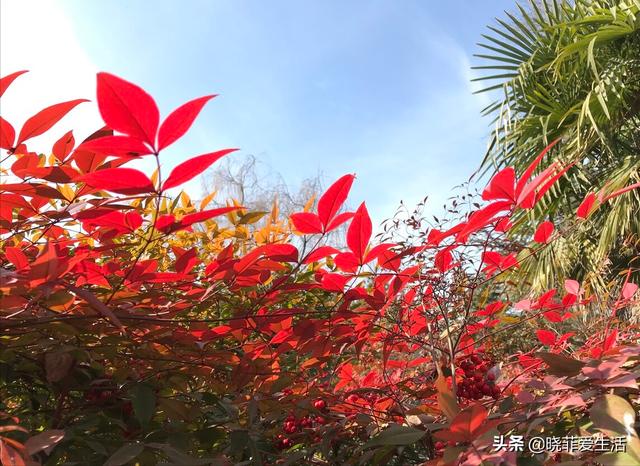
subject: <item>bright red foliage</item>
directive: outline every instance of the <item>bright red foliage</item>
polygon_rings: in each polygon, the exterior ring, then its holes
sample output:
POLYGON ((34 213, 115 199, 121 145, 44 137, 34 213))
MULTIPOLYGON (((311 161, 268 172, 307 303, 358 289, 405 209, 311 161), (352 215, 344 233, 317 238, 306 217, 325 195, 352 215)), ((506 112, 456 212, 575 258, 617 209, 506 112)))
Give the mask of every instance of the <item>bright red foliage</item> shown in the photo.
MULTIPOLYGON (((196 99, 178 108, 160 125, 158 105, 145 90, 114 75, 98 74, 98 105, 106 125, 77 147, 71 131, 58 138, 50 157, 29 151, 24 142, 48 130, 83 99, 50 106, 27 121, 16 140, 14 128, 2 119, 0 144, 7 152, 10 180, 0 186, 0 318, 4 328, 0 360, 1 419, 0 454, 3 463, 110 464, 170 462, 174 464, 313 464, 407 464, 480 466, 532 460, 528 452, 495 451, 491 444, 495 435, 583 431, 629 437, 628 451, 596 461, 640 461, 639 442, 632 424, 621 427, 611 419, 635 417, 638 370, 638 329, 624 324, 621 315, 637 302, 637 286, 628 278, 615 286, 614 300, 595 299, 575 279, 564 280, 565 293, 552 288, 540 296, 527 293, 504 277, 563 234, 544 221, 531 237, 512 242, 505 233, 515 212, 532 208, 570 167, 553 162, 534 174, 556 141, 542 151, 519 180, 510 166, 497 173, 483 193, 488 203, 428 230, 413 217, 406 224, 420 233, 410 242, 397 235, 374 241, 372 220, 363 201, 355 212, 341 212, 356 176, 348 174, 335 181, 320 198, 314 211, 297 212, 289 218, 299 236, 282 227, 275 209, 269 220, 238 205, 206 209, 207 199, 197 208, 188 195, 166 198, 166 191, 192 179, 235 148, 210 152, 179 163, 165 180, 122 165, 151 153, 160 167, 161 150, 183 137, 211 95, 196 99), (595 305, 609 306, 588 332, 565 332, 578 313, 592 312, 595 305), (324 242, 328 233, 347 221, 346 237, 332 247, 324 242), (512 354, 500 346, 516 331, 518 352, 512 354)), ((578 217, 586 220, 597 200, 592 194, 578 210, 578 217)), ((599 205, 638 186, 633 185, 598 198, 599 205)), ((0 80, 1 95, 21 71, 0 80)), ((580 460, 595 460, 594 452, 580 452, 580 460)))

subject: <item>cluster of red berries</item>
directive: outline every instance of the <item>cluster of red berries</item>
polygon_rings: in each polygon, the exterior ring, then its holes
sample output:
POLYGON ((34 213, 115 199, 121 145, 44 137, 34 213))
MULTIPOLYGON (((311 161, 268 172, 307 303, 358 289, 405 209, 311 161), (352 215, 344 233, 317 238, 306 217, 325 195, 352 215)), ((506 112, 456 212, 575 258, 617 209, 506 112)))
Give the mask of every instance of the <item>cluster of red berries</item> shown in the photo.
POLYGON ((478 400, 486 396, 498 399, 501 392, 500 388, 495 385, 495 374, 492 372, 488 372, 493 363, 485 354, 473 354, 461 362, 460 366, 463 371, 463 377, 458 386, 458 396, 462 398, 478 400))
MULTIPOLYGON (((297 419, 292 413, 285 420, 283 426, 284 435, 283 434, 279 434, 276 439, 276 448, 283 450, 290 448, 293 444, 293 440, 284 434, 293 435, 306 429, 311 429, 316 426, 325 425, 327 422, 327 418, 319 415, 307 415, 297 419)), ((327 408, 327 403, 322 399, 317 399, 312 404, 315 409, 319 411, 325 411, 327 408)))

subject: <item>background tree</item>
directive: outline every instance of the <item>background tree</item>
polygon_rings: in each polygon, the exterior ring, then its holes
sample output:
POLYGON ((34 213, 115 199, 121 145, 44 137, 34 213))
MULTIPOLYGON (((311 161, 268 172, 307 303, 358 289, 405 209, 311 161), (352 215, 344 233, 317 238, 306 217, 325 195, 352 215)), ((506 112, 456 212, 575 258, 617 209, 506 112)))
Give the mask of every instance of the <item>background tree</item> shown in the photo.
MULTIPOLYGON (((535 209, 517 219, 513 233, 527 238, 533 233, 528 227, 548 218, 554 221, 572 217, 585 196, 591 192, 606 194, 640 180, 640 15, 640 1, 617 0, 531 1, 516 14, 506 13, 508 20, 498 20, 499 27, 489 27, 491 34, 484 35, 483 53, 476 55, 486 62, 476 67, 487 74, 477 79, 493 83, 481 91, 504 91, 483 113, 492 116, 495 125, 490 146, 482 165, 484 171, 497 171, 506 166, 513 165, 517 173, 522 173, 542 148, 555 139, 561 138, 552 155, 565 164, 575 164, 538 205, 535 209)), ((518 272, 536 289, 541 289, 558 278, 572 276, 586 280, 590 285, 601 289, 613 274, 623 272, 631 259, 638 256, 640 225, 640 193, 632 191, 594 212, 591 223, 578 225, 565 240, 556 242, 518 272)))
MULTIPOLYGON (((230 198, 254 214, 261 212, 269 212, 285 222, 293 213, 313 208, 324 189, 323 175, 319 173, 312 177, 304 178, 296 189, 292 188, 284 179, 282 175, 254 156, 250 154, 225 159, 202 175, 202 189, 206 196, 213 196, 211 203, 218 207, 224 207, 230 198)), ((343 245, 347 226, 343 224, 326 235, 322 244, 343 245)))

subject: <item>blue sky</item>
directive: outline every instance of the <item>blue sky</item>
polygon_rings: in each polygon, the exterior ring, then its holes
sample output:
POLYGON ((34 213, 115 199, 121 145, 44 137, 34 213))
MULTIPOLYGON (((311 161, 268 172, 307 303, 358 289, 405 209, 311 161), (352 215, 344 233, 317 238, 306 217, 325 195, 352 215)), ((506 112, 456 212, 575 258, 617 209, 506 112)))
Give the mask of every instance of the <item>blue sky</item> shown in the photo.
MULTIPOLYGON (((185 158, 225 147, 238 147, 280 172, 292 187, 320 170, 327 182, 352 171, 358 176, 351 198, 352 205, 365 199, 376 222, 392 215, 401 199, 412 205, 429 193, 437 206, 449 195, 450 188, 466 179, 477 167, 486 147, 489 121, 478 114, 488 98, 473 94, 470 68, 480 35, 507 9, 513 10, 513 1, 317 1, 165 0, 161 1, 9 0, 3 3, 3 29, 11 24, 29 24, 34 11, 40 11, 40 25, 26 36, 23 28, 19 41, 3 32, 1 65, 3 75, 22 67, 48 76, 47 86, 72 78, 79 82, 68 91, 83 92, 76 97, 94 97, 94 81, 79 83, 96 70, 106 70, 140 85, 154 95, 164 115, 186 100, 213 92, 221 95, 209 104, 187 136, 163 156, 168 168, 185 158), (19 48, 21 53, 4 53, 19 48)), ((197 198, 199 183, 190 186, 197 198)), ((48 97, 38 107, 52 103, 48 97)))

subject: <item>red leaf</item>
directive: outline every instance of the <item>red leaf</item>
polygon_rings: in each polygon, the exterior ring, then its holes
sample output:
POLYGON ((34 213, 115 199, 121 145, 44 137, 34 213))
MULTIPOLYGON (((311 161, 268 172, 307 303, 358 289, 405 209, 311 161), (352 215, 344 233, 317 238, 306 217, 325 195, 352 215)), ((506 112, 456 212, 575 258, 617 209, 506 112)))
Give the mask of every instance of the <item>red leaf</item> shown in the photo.
POLYGON ((7 258, 16 268, 19 271, 25 268, 29 265, 28 259, 21 249, 14 247, 6 247, 4 252, 7 258))
POLYGON ((632 190, 640 187, 640 182, 625 187, 613 192, 604 198, 603 202, 632 190))
POLYGON ((540 173, 532 180, 524 186, 518 194, 516 204, 522 208, 527 209, 533 208, 536 197, 536 191, 543 182, 548 179, 549 175, 557 169, 557 165, 555 162, 540 173))
POLYGON ((128 136, 117 136, 108 136, 90 140, 81 144, 78 149, 107 155, 113 155, 119 157, 133 157, 145 155, 153 153, 141 140, 128 136))
POLYGON ((180 185, 188 181, 204 171, 211 165, 222 157, 239 149, 226 149, 194 157, 180 164, 174 168, 167 179, 164 183, 162 189, 163 191, 180 185))
POLYGON ((210 95, 195 99, 182 105, 172 112, 164 121, 160 127, 158 135, 158 151, 162 150, 183 136, 188 130, 206 103, 216 95, 210 95))
POLYGON ((556 342, 556 335, 554 332, 547 330, 537 330, 536 335, 539 341, 544 345, 549 346, 553 346, 556 342))
POLYGON ((506 167, 495 175, 491 180, 489 184, 482 194, 482 198, 485 200, 508 200, 515 203, 515 172, 513 167, 506 167))
POLYGON ((240 206, 234 206, 230 207, 219 208, 207 210, 184 216, 179 223, 183 228, 199 222, 205 221, 217 216, 222 215, 235 210, 244 208, 240 206))
POLYGON ((284 329, 280 331, 270 340, 270 344, 278 344, 282 343, 288 339, 293 335, 293 333, 292 329, 284 329))
POLYGON ((297 262, 298 258, 298 250, 294 245, 290 244, 274 243, 266 244, 258 248, 264 256, 269 258, 275 261, 284 262, 297 262))
POLYGON ((16 146, 18 146, 22 143, 31 138, 42 134, 52 127, 70 111, 79 104, 85 102, 89 101, 85 99, 77 99, 52 105, 42 110, 31 117, 25 122, 20 132, 16 146))
POLYGON ((481 209, 471 213, 466 223, 458 224, 442 234, 442 240, 453 233, 457 232, 456 239, 458 242, 465 243, 471 233, 472 234, 483 228, 492 222, 497 214, 512 207, 511 201, 497 201, 487 205, 481 209))
POLYGON ((638 285, 634 283, 628 282, 623 285, 621 294, 623 299, 627 300, 632 298, 634 296, 638 289, 638 285))
POLYGON ((549 221, 545 221, 540 224, 537 229, 534 235, 534 242, 545 244, 549 242, 550 238, 554 231, 554 225, 549 221))
POLYGON ((451 252, 452 247, 448 247, 444 249, 437 252, 434 258, 434 264, 436 268, 439 272, 444 273, 448 271, 451 267, 452 262, 453 258, 451 252))
POLYGON ((333 230, 345 222, 349 220, 354 216, 354 212, 343 212, 345 213, 338 214, 330 223, 325 229, 325 232, 329 232, 333 230))
POLYGON ((460 412, 452 421, 449 429, 451 433, 462 438, 462 441, 471 441, 475 439, 474 435, 482 425, 488 416, 488 411, 480 403, 476 403, 460 412))
POLYGON ((331 221, 335 216, 345 201, 351 188, 355 175, 349 174, 340 178, 331 186, 325 192, 318 201, 318 214, 321 221, 325 228, 325 232, 331 221))
POLYGON ((359 263, 358 257, 356 257, 353 253, 349 252, 342 252, 337 255, 334 259, 335 265, 341 270, 347 272, 354 272, 357 270, 359 263))
POLYGON ((566 289, 567 293, 575 295, 579 295, 580 291, 580 284, 576 280, 566 279, 564 283, 565 291, 566 289))
POLYGON ((66 133, 54 143, 52 150, 53 155, 55 156, 58 161, 63 162, 66 158, 72 151, 75 144, 75 140, 72 131, 69 131, 66 133))
MULTIPOLYGON (((549 151, 552 148, 561 140, 558 138, 550 143, 534 160, 525 171, 516 186, 516 197, 519 198, 527 182, 543 158, 549 151)), ((520 199, 517 201, 520 202, 520 199)))
POLYGON ((364 262, 367 263, 374 260, 396 245, 392 243, 385 243, 374 246, 368 253, 365 258, 364 262))
POLYGON ((568 165, 560 170, 548 180, 545 183, 536 193, 533 202, 534 204, 541 200, 548 190, 554 185, 556 181, 566 173, 573 165, 573 163, 568 165))
POLYGON ((349 227, 347 234, 347 244, 356 257, 359 259, 361 265, 364 261, 364 257, 372 232, 372 224, 364 202, 363 202, 357 210, 349 227))
POLYGON ((304 262, 305 264, 312 263, 331 255, 338 254, 340 251, 333 247, 329 246, 321 246, 313 251, 305 258, 304 262))
POLYGON ((84 175, 78 178, 77 181, 82 181, 93 188, 123 194, 138 194, 151 192, 155 189, 150 179, 143 173, 135 169, 127 168, 108 168, 84 175))
POLYGON ((156 229, 165 233, 168 233, 173 225, 175 224, 175 216, 168 214, 167 215, 163 215, 157 218, 154 226, 156 229))
POLYGON ((617 329, 613 329, 610 334, 606 337, 603 343, 603 347, 604 351, 607 351, 613 347, 617 341, 618 333, 617 329))
POLYGON ((299 212, 291 215, 290 218, 294 226, 297 231, 303 234, 317 234, 322 233, 322 225, 319 217, 315 214, 308 212, 299 212))
POLYGON ((8 150, 12 149, 14 147, 15 135, 15 131, 13 127, 10 123, 0 116, 0 148, 8 150))
POLYGON ((321 282, 322 288, 328 291, 333 291, 342 292, 347 282, 349 281, 350 277, 335 273, 325 273, 322 277, 321 282))
POLYGON ((138 86, 111 74, 102 72, 97 74, 97 99, 100 112, 103 119, 108 126, 115 130, 137 138, 148 143, 151 147, 155 147, 155 140, 159 122, 159 111, 154 100, 148 93, 138 86))
POLYGON ((587 194, 577 210, 576 215, 579 218, 586 219, 591 213, 593 209, 592 208, 596 200, 596 196, 594 192, 587 194))
POLYGON ((23 71, 18 71, 3 77, 0 80, 0 97, 3 95, 6 90, 15 79, 21 75, 27 72, 27 70, 21 70, 23 71))

